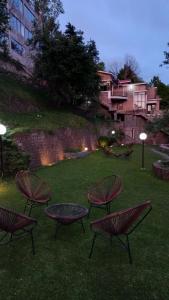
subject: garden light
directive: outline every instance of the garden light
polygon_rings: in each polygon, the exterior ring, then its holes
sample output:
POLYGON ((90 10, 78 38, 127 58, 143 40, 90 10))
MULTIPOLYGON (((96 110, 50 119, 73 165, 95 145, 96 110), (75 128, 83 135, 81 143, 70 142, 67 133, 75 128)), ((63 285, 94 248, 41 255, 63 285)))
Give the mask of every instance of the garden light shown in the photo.
POLYGON ((0 134, 1 136, 5 134, 7 130, 6 128, 7 127, 2 124, 0 124, 0 134))
POLYGON ((141 169, 144 170, 145 169, 144 164, 144 143, 147 138, 147 134, 143 132, 144 133, 140 133, 139 138, 142 142, 142 165, 141 169))
POLYGON ((0 124, 0 154, 1 168, 1 178, 2 178, 4 173, 3 162, 3 144, 2 137, 6 132, 7 131, 6 126, 5 126, 2 124, 0 124))

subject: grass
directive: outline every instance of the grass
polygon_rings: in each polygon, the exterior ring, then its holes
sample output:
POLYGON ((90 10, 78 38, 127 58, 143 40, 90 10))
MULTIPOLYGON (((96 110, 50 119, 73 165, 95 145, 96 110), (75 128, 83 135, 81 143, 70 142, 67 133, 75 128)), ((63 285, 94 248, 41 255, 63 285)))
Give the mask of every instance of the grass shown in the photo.
MULTIPOLYGON (((0 299, 10 300, 23 299, 77 300, 102 300, 106 299, 117 300, 155 300, 168 299, 169 291, 169 273, 168 269, 169 259, 169 225, 168 182, 164 182, 154 177, 151 170, 152 161, 160 158, 146 148, 146 171, 140 171, 140 156, 141 148, 136 146, 131 160, 126 160, 106 157, 103 153, 99 152, 94 153, 83 159, 64 161, 52 167, 40 169, 37 173, 49 183, 53 192, 52 203, 59 202, 76 202, 88 206, 86 195, 87 189, 97 180, 113 173, 122 175, 124 184, 124 190, 117 200, 112 203, 112 212, 120 209, 129 207, 148 199, 152 201, 153 209, 151 213, 131 238, 131 246, 134 262, 132 266, 128 263, 127 253, 122 250, 115 241, 111 249, 109 241, 101 238, 97 240, 93 257, 90 261, 88 257, 92 236, 89 226, 90 221, 104 215, 104 211, 93 209, 90 220, 85 219, 86 234, 82 232, 78 223, 60 229, 56 240, 54 240, 54 222, 46 217, 42 208, 34 208, 33 215, 38 221, 38 225, 35 231, 36 255, 32 256, 31 251, 30 238, 25 238, 14 243, 0 248, 1 259, 0 264, 0 284, 1 294, 0 299)), ((24 204, 21 197, 16 189, 14 181, 1 183, 0 190, 1 205, 14 208, 18 211, 22 211, 24 204)))
POLYGON ((22 102, 23 103, 24 102, 28 105, 33 105, 42 107, 46 106, 47 100, 47 95, 44 93, 45 92, 35 88, 28 84, 26 84, 19 79, 13 74, 4 73, 0 73, 0 100, 1 98, 0 107, 1 109, 6 108, 8 111, 9 109, 8 105, 7 107, 9 99, 16 99, 22 102))
POLYGON ((8 113, 0 112, 0 119, 13 133, 20 132, 30 132, 34 130, 53 131, 58 128, 65 128, 69 127, 76 128, 84 127, 88 125, 88 121, 83 118, 72 113, 64 111, 60 111, 56 110, 58 111, 48 111, 29 113, 8 113))

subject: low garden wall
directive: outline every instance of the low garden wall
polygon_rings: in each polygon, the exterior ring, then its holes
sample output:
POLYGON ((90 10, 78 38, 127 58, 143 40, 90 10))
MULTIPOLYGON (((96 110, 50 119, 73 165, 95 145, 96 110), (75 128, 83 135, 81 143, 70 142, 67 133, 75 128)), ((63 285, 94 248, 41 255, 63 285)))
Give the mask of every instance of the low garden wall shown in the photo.
POLYGON ((87 147, 89 151, 95 151, 97 144, 97 134, 93 127, 89 128, 61 128, 54 131, 50 133, 49 132, 37 131, 30 133, 21 133, 15 135, 15 141, 19 147, 21 149, 30 155, 31 161, 30 167, 34 167, 51 165, 56 163, 56 162, 65 158, 65 152, 70 148, 79 148, 83 150, 87 147))
POLYGON ((162 165, 162 161, 157 161, 153 163, 153 171, 156 176, 161 179, 165 180, 169 180, 169 168, 168 166, 166 167, 162 165))

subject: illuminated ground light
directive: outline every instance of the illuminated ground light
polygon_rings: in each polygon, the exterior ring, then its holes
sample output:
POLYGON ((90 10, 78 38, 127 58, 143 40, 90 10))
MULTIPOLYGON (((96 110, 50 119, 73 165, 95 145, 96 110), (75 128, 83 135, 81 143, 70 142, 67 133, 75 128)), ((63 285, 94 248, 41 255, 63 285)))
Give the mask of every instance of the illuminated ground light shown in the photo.
POLYGON ((85 151, 87 152, 88 151, 88 147, 85 147, 84 150, 85 151))
POLYGON ((8 189, 8 185, 4 183, 0 183, 0 194, 5 193, 6 193, 8 189))

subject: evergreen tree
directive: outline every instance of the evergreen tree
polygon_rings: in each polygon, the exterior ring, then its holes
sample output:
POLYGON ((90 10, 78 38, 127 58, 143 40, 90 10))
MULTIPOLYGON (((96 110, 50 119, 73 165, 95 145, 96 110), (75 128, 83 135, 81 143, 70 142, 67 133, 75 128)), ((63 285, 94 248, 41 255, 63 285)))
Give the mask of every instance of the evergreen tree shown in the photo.
POLYGON ((161 81, 159 77, 158 76, 154 76, 150 82, 150 85, 156 87, 157 87, 157 92, 161 99, 160 105, 161 109, 168 109, 169 107, 169 85, 167 85, 161 81))
POLYGON ((99 78, 97 74, 97 65, 99 61, 98 52, 94 41, 90 41, 86 44, 85 44, 82 31, 77 31, 74 26, 69 23, 66 27, 65 33, 60 32, 57 24, 53 22, 53 18, 49 18, 42 35, 40 36, 36 35, 35 37, 39 43, 39 50, 35 57, 35 77, 46 82, 49 89, 50 93, 55 100, 55 104, 59 105, 78 105, 90 99, 91 101, 96 99, 99 91, 99 78))

